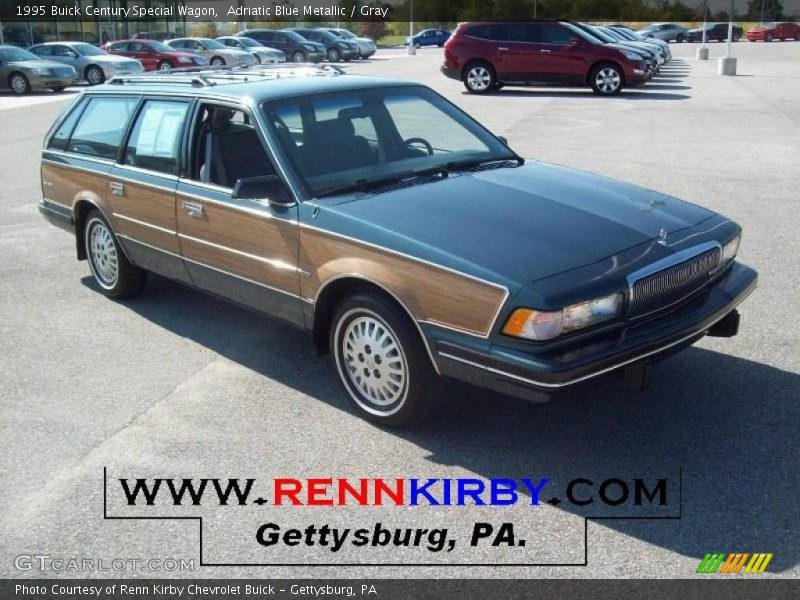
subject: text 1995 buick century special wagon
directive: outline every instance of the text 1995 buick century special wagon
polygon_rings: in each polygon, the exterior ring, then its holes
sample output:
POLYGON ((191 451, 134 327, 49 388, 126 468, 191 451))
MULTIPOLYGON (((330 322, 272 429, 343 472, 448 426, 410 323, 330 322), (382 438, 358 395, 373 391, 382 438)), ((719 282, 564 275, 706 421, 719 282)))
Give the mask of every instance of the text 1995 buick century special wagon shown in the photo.
POLYGON ((381 423, 401 425, 419 417, 427 405, 432 374, 456 378, 523 398, 537 399, 597 378, 622 378, 628 384, 642 384, 650 363, 707 335, 732 336, 738 331, 737 305, 756 287, 756 271, 736 261, 740 226, 709 210, 632 185, 520 157, 469 116, 425 86, 378 78, 346 75, 331 67, 258 66, 117 78, 81 94, 51 128, 43 148, 41 213, 76 234, 78 259, 87 259, 99 289, 114 299, 139 293, 148 270, 224 297, 309 331, 318 350, 330 352, 344 390, 363 415, 381 423))

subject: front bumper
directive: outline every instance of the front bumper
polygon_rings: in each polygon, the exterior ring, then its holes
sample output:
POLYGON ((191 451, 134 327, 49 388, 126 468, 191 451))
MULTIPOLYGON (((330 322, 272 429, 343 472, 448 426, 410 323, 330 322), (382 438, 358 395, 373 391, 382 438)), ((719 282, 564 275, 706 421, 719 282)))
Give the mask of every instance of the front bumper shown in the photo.
POLYGON ((449 341, 434 342, 436 362, 441 374, 459 379, 503 393, 535 401, 545 400, 550 396, 588 382, 594 383, 600 378, 617 376, 627 367, 652 363, 694 343, 707 334, 712 327, 721 323, 757 287, 757 272, 744 265, 736 263, 710 288, 673 311, 650 321, 619 330, 614 336, 589 341, 581 346, 539 355, 493 344, 488 352, 481 352, 459 346, 449 341))
POLYGON ((28 77, 32 89, 36 90, 53 88, 58 87, 66 87, 74 85, 79 81, 77 75, 70 77, 47 76, 33 75, 28 77))

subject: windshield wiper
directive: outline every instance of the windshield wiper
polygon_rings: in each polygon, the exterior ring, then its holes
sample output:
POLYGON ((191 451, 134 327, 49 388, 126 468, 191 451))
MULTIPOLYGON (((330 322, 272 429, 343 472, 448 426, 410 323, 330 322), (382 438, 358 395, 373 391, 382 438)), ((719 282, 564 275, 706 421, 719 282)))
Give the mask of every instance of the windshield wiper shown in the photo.
POLYGON ((513 161, 520 165, 524 164, 524 159, 516 155, 512 155, 507 157, 480 158, 466 159, 458 161, 452 161, 445 164, 445 168, 449 171, 457 171, 468 170, 480 166, 488 164, 504 162, 509 161, 513 161))
POLYGON ((431 175, 439 175, 443 178, 447 177, 449 173, 448 169, 440 165, 436 166, 408 171, 384 177, 373 179, 364 179, 358 180, 353 183, 333 187, 322 190, 315 195, 319 197, 333 196, 350 192, 361 191, 365 191, 380 186, 431 175))

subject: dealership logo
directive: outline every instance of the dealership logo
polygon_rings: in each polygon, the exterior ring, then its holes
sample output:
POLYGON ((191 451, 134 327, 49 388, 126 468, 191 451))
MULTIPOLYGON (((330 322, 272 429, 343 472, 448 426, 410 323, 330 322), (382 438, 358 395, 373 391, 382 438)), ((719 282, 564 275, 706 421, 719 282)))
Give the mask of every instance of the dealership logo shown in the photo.
POLYGON ((697 573, 708 574, 716 573, 721 574, 748 573, 746 574, 763 573, 773 556, 773 553, 707 553, 702 560, 696 571, 697 573))

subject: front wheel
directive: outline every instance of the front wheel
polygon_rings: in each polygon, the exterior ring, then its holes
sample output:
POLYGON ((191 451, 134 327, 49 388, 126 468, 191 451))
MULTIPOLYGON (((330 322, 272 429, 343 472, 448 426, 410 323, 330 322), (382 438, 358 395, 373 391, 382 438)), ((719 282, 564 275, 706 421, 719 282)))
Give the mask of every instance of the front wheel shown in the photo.
POLYGON ((129 262, 123 252, 116 237, 108 223, 98 210, 92 210, 87 217, 84 227, 84 239, 86 254, 92 275, 104 295, 117 299, 127 298, 136 295, 142 290, 146 277, 146 272, 129 262))
POLYGON ((157 66, 158 70, 163 72, 170 71, 173 67, 173 65, 168 61, 166 60, 162 60, 164 61, 159 62, 157 66))
POLYGON ((30 93, 31 89, 30 83, 25 75, 21 73, 14 73, 9 78, 9 86, 13 93, 17 95, 22 95, 30 93))
POLYGON ((101 84, 105 81, 105 74, 99 66, 93 65, 87 68, 85 74, 86 79, 89 85, 93 86, 101 84))
POLYGON ((463 82, 468 92, 476 94, 485 94, 493 90, 496 83, 496 77, 494 71, 488 64, 482 63, 478 63, 468 66, 464 74, 463 82))
POLYGON ((341 58, 341 56, 339 50, 335 48, 330 48, 327 53, 327 57, 330 62, 338 62, 341 58))
POLYGON ((331 353, 340 380, 350 400, 362 416, 376 423, 393 426, 407 425, 420 420, 425 408, 430 406, 429 393, 431 389, 432 369, 423 343, 406 316, 395 304, 380 296, 366 293, 356 295, 344 301, 337 310, 331 325, 330 339, 331 353))
POLYGON ((684 35, 683 34, 679 34, 677 37, 676 41, 679 43, 683 43, 685 39, 684 35))
POLYGON ((210 65, 216 67, 224 66, 226 64, 223 58, 219 57, 215 57, 210 60, 210 65))
POLYGON ((768 33, 765 37, 765 42, 772 42, 773 40, 773 35, 768 33))
POLYGON ((295 63, 301 63, 306 62, 305 56, 303 52, 299 51, 296 51, 292 56, 292 61, 295 63))
POLYGON ((600 65, 592 70, 590 77, 590 82, 592 89, 595 94, 606 96, 610 96, 618 94, 621 90, 623 85, 623 79, 622 74, 616 66, 612 65, 600 65))

